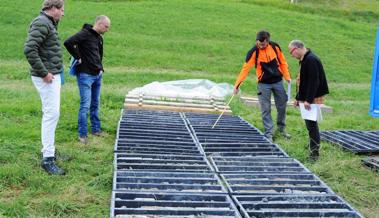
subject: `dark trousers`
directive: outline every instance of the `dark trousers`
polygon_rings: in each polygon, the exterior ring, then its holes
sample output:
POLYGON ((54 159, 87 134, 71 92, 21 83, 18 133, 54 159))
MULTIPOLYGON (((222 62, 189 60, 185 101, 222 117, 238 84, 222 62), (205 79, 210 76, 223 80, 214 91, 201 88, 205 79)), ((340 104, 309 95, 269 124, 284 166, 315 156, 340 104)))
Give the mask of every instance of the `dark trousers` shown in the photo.
POLYGON ((317 157, 319 156, 320 140, 320 135, 317 121, 305 120, 305 122, 308 132, 310 140, 309 145, 310 151, 310 155, 313 156, 317 157))
POLYGON ((274 127, 273 122, 271 115, 271 93, 273 93, 276 109, 277 107, 277 127, 280 132, 285 130, 286 106, 288 98, 285 90, 283 86, 283 82, 281 81, 273 84, 258 83, 258 97, 261 109, 261 115, 263 123, 265 130, 265 137, 273 137, 273 131, 274 127))

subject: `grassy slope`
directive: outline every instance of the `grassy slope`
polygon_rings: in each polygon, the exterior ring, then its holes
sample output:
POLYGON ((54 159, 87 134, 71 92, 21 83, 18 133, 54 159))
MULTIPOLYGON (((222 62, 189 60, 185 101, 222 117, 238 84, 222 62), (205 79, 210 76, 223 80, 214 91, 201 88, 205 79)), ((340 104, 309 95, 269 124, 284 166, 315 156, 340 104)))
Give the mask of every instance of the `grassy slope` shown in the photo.
MULTIPOLYGON (((39 168, 40 100, 27 74, 28 66, 23 56, 22 51, 28 25, 40 9, 40 1, 4 0, 0 7, 1 18, 0 51, 0 136, 0 216, 39 217, 91 217, 108 216, 112 178, 112 152, 117 122, 124 97, 128 90, 150 82, 192 78, 206 78, 218 82, 233 82, 241 66, 246 52, 253 42, 256 31, 263 28, 270 30, 273 40, 280 42, 285 52, 287 43, 294 38, 302 39, 321 57, 326 69, 332 93, 328 97, 328 104, 336 111, 332 114, 325 114, 325 121, 321 125, 321 129, 378 129, 378 121, 367 115, 373 52, 376 29, 375 13, 353 13, 358 6, 348 5, 340 10, 336 9, 337 3, 320 11, 310 0, 294 6, 276 0, 264 1, 141 1, 66 1, 66 14, 59 27, 61 39, 65 39, 80 28, 83 22, 91 22, 96 14, 108 14, 112 20, 111 30, 105 37, 105 64, 108 71, 104 78, 101 111, 105 131, 109 134, 104 138, 93 138, 91 147, 76 143, 76 115, 78 107, 78 92, 73 78, 67 78, 67 83, 62 90, 61 117, 57 132, 57 148, 73 157, 72 161, 61 163, 70 173, 62 179, 45 175, 39 168), (345 9, 352 13, 346 15, 345 9)), ((330 186, 367 217, 378 217, 379 209, 378 175, 360 165, 361 156, 355 156, 324 143, 321 162, 313 165, 306 164, 330 186)), ((307 151, 303 146, 307 139, 305 128, 297 110, 290 108, 288 112, 288 129, 295 138, 289 141, 277 140, 291 156, 305 162, 307 151)), ((259 111, 234 102, 234 111, 258 127, 262 128, 259 111)), ((242 87, 245 95, 254 95, 256 87, 254 75, 242 87)), ((296 62, 287 55, 292 77, 296 75, 296 62)), ((359 11, 368 11, 376 2, 367 0, 368 7, 360 5, 359 11)), ((66 52, 65 59, 67 64, 68 56, 66 52)))
POLYGON ((347 19, 353 21, 373 22, 376 23, 379 18, 379 13, 377 9, 379 6, 379 2, 376 0, 365 0, 363 1, 351 0, 298 0, 298 4, 288 4, 288 1, 276 0, 239 0, 239 1, 248 3, 252 4, 263 5, 269 5, 273 7, 281 8, 294 9, 298 11, 314 14, 321 14, 324 16, 330 16, 338 18, 347 19))

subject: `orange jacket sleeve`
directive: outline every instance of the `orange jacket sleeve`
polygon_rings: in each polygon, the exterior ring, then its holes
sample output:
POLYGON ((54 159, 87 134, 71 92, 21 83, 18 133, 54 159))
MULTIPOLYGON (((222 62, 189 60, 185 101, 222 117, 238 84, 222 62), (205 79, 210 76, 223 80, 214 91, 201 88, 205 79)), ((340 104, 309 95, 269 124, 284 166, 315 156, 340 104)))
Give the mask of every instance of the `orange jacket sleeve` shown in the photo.
POLYGON ((236 80, 234 87, 238 89, 239 87, 242 83, 247 77, 251 69, 255 66, 256 53, 255 51, 249 60, 250 61, 245 62, 236 80))
POLYGON ((280 64, 279 67, 282 74, 285 80, 288 81, 292 78, 290 78, 289 68, 288 70, 288 65, 282 52, 279 48, 276 47, 275 49, 277 50, 278 58, 280 60, 280 64))

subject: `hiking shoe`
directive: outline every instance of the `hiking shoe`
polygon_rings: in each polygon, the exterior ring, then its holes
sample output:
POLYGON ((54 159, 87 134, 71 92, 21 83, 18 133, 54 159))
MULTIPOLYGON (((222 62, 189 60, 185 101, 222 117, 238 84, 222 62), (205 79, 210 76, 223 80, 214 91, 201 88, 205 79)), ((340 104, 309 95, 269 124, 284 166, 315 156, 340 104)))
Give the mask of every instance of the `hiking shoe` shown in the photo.
POLYGON ((68 161, 72 160, 72 157, 68 155, 64 154, 60 152, 56 149, 55 151, 55 155, 54 160, 57 161, 68 161))
POLYGON ((51 175, 65 175, 65 171, 57 166, 54 161, 54 157, 46 157, 42 159, 41 166, 45 171, 51 175))
POLYGON ((308 158, 308 159, 310 163, 314 163, 318 161, 319 157, 319 156, 310 155, 308 158))
POLYGON ((79 143, 80 142, 83 144, 88 144, 88 137, 86 136, 81 136, 77 139, 79 139, 79 143))
POLYGON ((290 139, 291 137, 290 133, 289 135, 284 129, 283 131, 279 131, 279 134, 286 139, 290 139))
POLYGON ((309 162, 314 163, 319 159, 319 151, 317 150, 313 150, 315 151, 311 151, 308 160, 309 158, 309 162))
POLYGON ((103 137, 104 135, 105 134, 101 131, 97 131, 99 132, 93 132, 92 135, 99 137, 103 137))

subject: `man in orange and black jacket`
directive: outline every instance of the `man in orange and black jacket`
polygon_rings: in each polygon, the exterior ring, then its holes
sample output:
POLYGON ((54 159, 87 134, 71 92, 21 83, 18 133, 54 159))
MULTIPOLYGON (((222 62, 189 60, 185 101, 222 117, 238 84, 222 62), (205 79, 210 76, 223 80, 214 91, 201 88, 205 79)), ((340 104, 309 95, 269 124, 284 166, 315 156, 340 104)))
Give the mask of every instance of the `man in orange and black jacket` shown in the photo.
POLYGON ((286 108, 288 97, 283 86, 282 77, 289 83, 291 82, 290 74, 288 69, 288 65, 282 52, 278 44, 270 41, 270 33, 266 31, 261 31, 257 33, 256 44, 248 53, 244 64, 235 83, 234 90, 234 94, 238 93, 240 85, 247 77, 251 69, 255 66, 258 83, 258 97, 261 109, 261 115, 265 131, 265 135, 272 143, 273 139, 273 123, 271 115, 271 93, 273 93, 275 103, 277 110, 277 128, 280 134, 286 138, 290 138, 290 136, 285 130, 285 126, 286 108))

